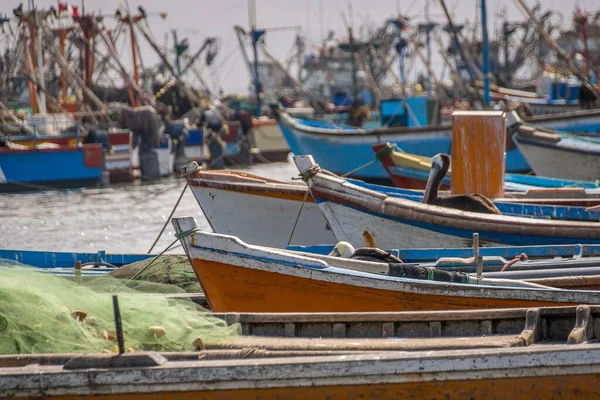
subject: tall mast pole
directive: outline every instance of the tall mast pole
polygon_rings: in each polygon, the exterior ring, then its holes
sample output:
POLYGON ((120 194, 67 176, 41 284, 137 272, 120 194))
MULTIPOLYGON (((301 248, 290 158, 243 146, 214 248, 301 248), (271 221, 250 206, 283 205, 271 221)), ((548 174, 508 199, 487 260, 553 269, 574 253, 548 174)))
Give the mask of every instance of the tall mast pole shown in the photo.
MULTIPOLYGON (((260 94, 262 90, 261 86, 259 70, 258 49, 258 45, 260 38, 264 35, 265 31, 256 29, 255 8, 254 11, 254 18, 252 18, 251 34, 253 53, 254 58, 253 62, 254 82, 254 88, 256 99, 257 104, 256 113, 259 117, 261 113, 261 101, 260 94)), ((253 1, 251 6, 255 7, 255 3, 253 1)))
POLYGON ((483 58, 484 92, 484 105, 486 108, 489 107, 491 101, 490 86, 490 77, 489 54, 489 43, 487 25, 487 19, 486 0, 481 0, 481 16, 482 24, 483 46, 483 58))

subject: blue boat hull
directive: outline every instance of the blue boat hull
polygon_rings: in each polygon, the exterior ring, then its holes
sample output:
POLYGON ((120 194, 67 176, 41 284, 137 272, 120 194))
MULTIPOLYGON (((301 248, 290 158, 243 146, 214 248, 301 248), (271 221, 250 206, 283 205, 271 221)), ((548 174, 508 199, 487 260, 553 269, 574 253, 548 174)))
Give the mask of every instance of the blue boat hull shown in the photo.
MULTIPOLYGON (((297 119, 281 114, 279 120, 281 130, 292 152, 297 155, 312 155, 322 168, 341 175, 351 172, 351 176, 368 181, 390 181, 383 167, 377 163, 354 172, 354 170, 373 161, 372 144, 389 142, 397 145, 407 152, 427 156, 432 156, 439 153, 451 154, 451 127, 446 125, 433 127, 406 129, 387 128, 366 130, 323 122, 297 119)), ((531 119, 531 124, 542 124, 546 128, 569 132, 593 134, 600 132, 600 112, 575 112, 570 119, 560 116, 544 116, 531 119)), ((531 169, 517 147, 506 149, 506 172, 517 173, 529 172, 531 169)))
POLYGON ((302 121, 303 125, 309 128, 316 128, 316 132, 308 132, 299 130, 287 123, 280 120, 279 126, 292 152, 297 155, 311 154, 318 161, 322 168, 338 174, 344 174, 371 163, 350 175, 371 181, 377 180, 389 181, 386 171, 379 162, 374 162, 374 156, 371 147, 377 143, 388 142, 396 144, 407 152, 423 155, 430 156, 440 153, 450 153, 451 146, 450 128, 441 126, 433 129, 429 128, 413 133, 409 132, 395 133, 391 129, 389 133, 373 134, 361 134, 362 131, 347 127, 342 128, 345 132, 331 128, 330 124, 302 121))
POLYGON ((148 254, 112 254, 101 251, 94 253, 60 252, 21 250, 0 249, 0 262, 4 261, 9 264, 16 263, 41 268, 73 268, 76 262, 80 262, 83 264, 100 264, 107 263, 117 267, 148 259, 154 257, 154 255, 148 254))
POLYGON ((59 188, 95 185, 101 182, 104 159, 103 161, 102 146, 98 145, 85 145, 79 148, 40 149, 30 150, 15 150, 3 149, 0 153, 0 191, 28 190, 46 188, 59 188))

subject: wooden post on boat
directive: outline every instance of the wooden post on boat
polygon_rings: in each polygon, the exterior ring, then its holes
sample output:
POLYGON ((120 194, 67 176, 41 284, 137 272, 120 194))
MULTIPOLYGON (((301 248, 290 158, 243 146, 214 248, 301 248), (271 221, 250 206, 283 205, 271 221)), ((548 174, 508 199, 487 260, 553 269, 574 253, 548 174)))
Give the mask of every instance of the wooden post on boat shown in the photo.
POLYGON ((451 190, 453 194, 473 194, 478 193, 490 198, 502 197, 504 193, 505 158, 506 138, 506 120, 504 112, 498 111, 458 111, 453 113, 452 127, 452 169, 451 190))

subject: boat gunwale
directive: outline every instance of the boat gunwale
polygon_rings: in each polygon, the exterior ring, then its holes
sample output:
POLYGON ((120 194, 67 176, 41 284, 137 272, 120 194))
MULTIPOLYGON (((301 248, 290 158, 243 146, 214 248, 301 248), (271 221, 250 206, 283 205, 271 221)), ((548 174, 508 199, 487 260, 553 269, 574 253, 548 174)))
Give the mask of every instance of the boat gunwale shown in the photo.
POLYGON ((347 137, 351 136, 356 137, 376 137, 378 142, 383 141, 382 136, 391 135, 417 135, 423 133, 439 133, 440 136, 444 136, 450 137, 451 129, 451 125, 434 125, 422 127, 398 127, 367 129, 359 128, 346 130, 331 128, 319 128, 308 126, 299 122, 297 118, 292 117, 283 112, 280 112, 280 123, 300 133, 314 135, 322 136, 326 135, 332 137, 347 137))
POLYGON ((400 352, 264 359, 218 360, 174 361, 155 367, 142 367, 112 370, 105 368, 78 370, 65 370, 60 366, 33 366, 11 369, 0 369, 0 396, 33 396, 102 395, 117 395, 125 393, 149 393, 157 390, 178 392, 189 391, 307 387, 313 386, 398 384, 420 382, 451 381, 471 381, 495 379, 548 377, 597 374, 600 370, 599 357, 600 345, 593 344, 585 347, 575 347, 571 345, 554 345, 534 347, 498 348, 489 349, 400 352))
MULTIPOLYGON (((561 141, 554 143, 550 143, 542 139, 539 139, 527 137, 517 134, 513 135, 513 141, 519 146, 523 144, 538 147, 559 151, 571 153, 581 154, 591 156, 600 156, 600 142, 596 143, 584 142, 589 143, 592 145, 589 147, 594 147, 596 148, 585 149, 562 146, 560 146, 561 141)), ((520 146, 518 150, 522 152, 524 157, 526 152, 523 152, 520 146)), ((575 141, 579 141, 576 137, 571 139, 575 141)))
MULTIPOLYGON (((308 187, 301 184, 289 183, 274 181, 255 182, 255 181, 244 182, 224 180, 191 176, 186 178, 189 185, 195 187, 201 187, 217 189, 240 193, 249 192, 255 192, 251 194, 268 193, 304 196, 308 193, 308 187)), ((312 197, 308 196, 306 200, 312 202, 312 197)))
POLYGON ((486 231, 494 233, 506 233, 554 237, 558 236, 569 237, 600 238, 600 222, 582 222, 563 220, 548 220, 469 212, 421 203, 411 200, 380 194, 375 191, 357 186, 339 177, 319 173, 308 180, 311 193, 318 203, 324 200, 345 204, 351 207, 375 213, 384 217, 393 217, 418 222, 476 231, 486 231), (338 185, 341 189, 336 189, 333 185, 338 185))

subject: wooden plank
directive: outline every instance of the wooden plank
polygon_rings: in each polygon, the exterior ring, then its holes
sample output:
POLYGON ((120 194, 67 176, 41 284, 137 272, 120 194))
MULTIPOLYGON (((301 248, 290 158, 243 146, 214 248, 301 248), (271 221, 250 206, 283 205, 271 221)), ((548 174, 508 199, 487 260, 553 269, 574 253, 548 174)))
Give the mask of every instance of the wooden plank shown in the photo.
POLYGON ((427 350, 445 350, 462 349, 518 347, 523 346, 523 341, 518 335, 491 335, 489 336, 442 337, 424 338, 402 338, 401 340, 386 338, 294 338, 268 337, 259 337, 253 336, 232 338, 220 342, 206 343, 206 349, 210 350, 219 349, 230 349, 253 348, 283 351, 305 350, 309 351, 320 350, 326 351, 341 350, 376 351, 404 351, 427 350))
POLYGON ((491 198, 502 197, 504 192, 505 157, 506 143, 506 119, 503 112, 474 112, 462 111, 453 113, 452 127, 452 173, 451 190, 453 194, 471 194, 478 193, 491 198))

